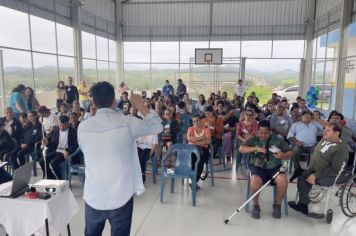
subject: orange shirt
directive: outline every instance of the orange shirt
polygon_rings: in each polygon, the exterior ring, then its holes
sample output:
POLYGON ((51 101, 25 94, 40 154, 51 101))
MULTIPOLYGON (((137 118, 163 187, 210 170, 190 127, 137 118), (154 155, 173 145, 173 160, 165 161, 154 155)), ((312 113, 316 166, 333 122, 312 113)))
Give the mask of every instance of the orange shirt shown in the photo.
MULTIPOLYGON (((187 134, 188 133, 187 137, 188 136, 200 137, 203 136, 207 138, 205 139, 209 139, 211 136, 211 134, 209 128, 205 128, 204 127, 203 132, 199 133, 196 132, 196 128, 194 127, 189 127, 187 134)), ((206 144, 208 145, 203 145, 197 144, 197 143, 193 141, 189 141, 188 144, 191 144, 200 146, 208 148, 207 147, 210 145, 206 144)))
POLYGON ((224 130, 224 124, 223 119, 219 117, 215 117, 213 121, 211 123, 212 127, 209 127, 209 122, 211 121, 207 118, 204 118, 203 121, 205 127, 209 128, 211 133, 211 137, 213 137, 216 139, 222 139, 222 137, 224 130))

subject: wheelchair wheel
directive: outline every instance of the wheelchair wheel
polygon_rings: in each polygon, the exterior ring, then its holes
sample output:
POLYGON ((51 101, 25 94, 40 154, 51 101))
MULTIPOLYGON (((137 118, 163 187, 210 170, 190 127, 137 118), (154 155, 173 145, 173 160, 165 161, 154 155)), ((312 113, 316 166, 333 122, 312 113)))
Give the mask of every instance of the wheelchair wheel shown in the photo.
POLYGON ((333 219, 333 213, 332 209, 328 209, 326 216, 326 221, 328 224, 332 224, 331 223, 333 219))
POLYGON ((310 192, 309 191, 309 196, 310 202, 314 203, 318 203, 319 202, 324 198, 327 193, 327 189, 324 188, 318 185, 313 185, 313 186, 310 192))
POLYGON ((356 175, 354 175, 343 185, 340 198, 340 204, 342 212, 347 216, 350 217, 356 216, 356 175))

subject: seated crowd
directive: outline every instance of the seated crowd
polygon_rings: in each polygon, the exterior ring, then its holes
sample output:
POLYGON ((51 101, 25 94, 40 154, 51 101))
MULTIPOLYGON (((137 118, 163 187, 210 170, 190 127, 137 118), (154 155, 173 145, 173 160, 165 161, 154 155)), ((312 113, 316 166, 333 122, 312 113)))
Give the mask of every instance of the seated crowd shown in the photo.
MULTIPOLYGON (((298 177, 299 203, 290 202, 291 207, 305 214, 308 213, 308 194, 313 184, 320 183, 330 184, 330 177, 335 177, 343 162, 353 163, 355 136, 345 121, 343 115, 336 111, 331 112, 327 120, 322 119, 320 111, 309 110, 304 99, 298 97, 296 103, 290 104, 286 98, 280 98, 274 92, 267 104, 260 106, 258 96, 253 92, 246 97, 246 90, 239 79, 233 99, 229 99, 226 92, 211 93, 207 100, 202 93, 196 102, 191 99, 183 82, 179 79, 176 91, 167 79, 163 89, 154 92, 149 99, 146 92, 142 90, 142 98, 147 108, 158 113, 162 119, 163 131, 158 134, 137 138, 137 149, 141 167, 143 181, 146 181, 146 163, 155 154, 159 165, 164 149, 168 150, 176 143, 187 143, 197 146, 202 156, 197 166, 197 180, 201 179, 202 172, 211 155, 215 157, 221 155, 221 147, 228 161, 236 155, 236 166, 249 168, 251 172, 251 193, 255 192, 279 170, 283 162, 290 159, 294 166, 294 175, 288 180, 291 182, 298 177), (299 163, 303 155, 310 159, 309 169, 303 170, 299 163)), ((11 93, 10 104, 4 111, 5 117, 0 118, 0 154, 2 159, 5 153, 12 153, 6 157, 12 171, 25 164, 29 155, 40 163, 44 175, 50 179, 62 179, 62 163, 78 148, 77 133, 79 124, 96 115, 96 109, 91 100, 90 89, 83 80, 78 88, 74 84, 70 76, 67 85, 62 81, 58 82, 57 91, 56 109, 50 109, 39 104, 32 89, 19 84, 11 93), (42 152, 41 147, 47 151, 45 157, 41 157, 42 152)), ((142 115, 131 105, 126 86, 122 83, 119 87, 120 98, 117 102, 117 109, 129 116, 142 120, 142 115)), ((286 174, 280 174, 274 181, 277 191, 273 215, 276 219, 281 217, 281 203, 287 189, 288 181, 286 174)), ((253 201, 252 217, 260 219, 260 210, 258 196, 253 201)), ((8 181, 12 176, 0 167, 0 183, 8 181)), ((169 167, 175 164, 168 162, 169 167)))

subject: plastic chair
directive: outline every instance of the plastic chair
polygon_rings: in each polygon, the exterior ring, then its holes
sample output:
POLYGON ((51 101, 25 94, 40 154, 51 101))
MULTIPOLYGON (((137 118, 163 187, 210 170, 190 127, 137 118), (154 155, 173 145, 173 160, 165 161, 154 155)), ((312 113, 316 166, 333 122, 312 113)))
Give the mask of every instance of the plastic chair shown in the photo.
MULTIPOLYGON (((250 198, 251 196, 251 178, 251 170, 249 170, 247 185, 247 187, 246 200, 250 198)), ((287 217, 288 213, 288 199, 287 192, 286 190, 283 200, 285 210, 285 214, 287 217)), ((269 185, 273 187, 273 199, 276 199, 276 186, 269 185)), ((249 203, 247 203, 245 209, 246 212, 249 212, 249 203)))
POLYGON ((84 185, 85 177, 85 167, 84 163, 82 164, 73 164, 73 158, 81 154, 82 154, 82 152, 79 147, 78 147, 76 151, 70 155, 69 156, 61 165, 62 169, 62 177, 63 179, 67 179, 69 182, 69 186, 71 189, 71 182, 72 174, 78 174, 83 185, 84 185))
POLYGON ((156 176, 158 175, 158 171, 157 158, 156 154, 154 154, 151 158, 152 165, 152 169, 153 183, 156 183, 156 176))
POLYGON ((160 198, 160 202, 163 203, 163 197, 165 189, 165 180, 168 176, 171 180, 171 193, 175 192, 174 191, 174 182, 175 178, 190 178, 192 182, 192 194, 193 206, 197 205, 196 204, 196 189, 197 183, 196 179, 197 173, 197 166, 200 160, 200 153, 197 147, 193 145, 187 144, 174 144, 168 151, 165 155, 162 160, 161 188, 160 198), (174 155, 172 154, 176 154, 175 168, 173 172, 168 172, 166 163, 169 156, 174 155), (195 165, 194 172, 192 169, 192 157, 193 152, 197 158, 195 165))
POLYGON ((2 158, 3 160, 9 162, 6 164, 7 172, 14 174, 13 173, 14 171, 11 164, 10 158, 15 158, 17 149, 18 147, 17 143, 15 139, 13 139, 15 143, 15 148, 10 151, 6 153, 4 153, 2 158))

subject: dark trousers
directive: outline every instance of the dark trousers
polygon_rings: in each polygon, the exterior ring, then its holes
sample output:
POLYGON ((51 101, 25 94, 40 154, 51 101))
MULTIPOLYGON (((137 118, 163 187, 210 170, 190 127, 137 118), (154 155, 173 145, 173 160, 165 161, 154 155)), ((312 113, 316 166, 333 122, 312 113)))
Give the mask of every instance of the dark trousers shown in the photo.
POLYGON ((3 168, 0 168, 0 184, 7 182, 12 180, 12 178, 10 174, 3 168))
MULTIPOLYGON (((208 162, 209 158, 209 148, 202 147, 200 146, 195 146, 199 148, 200 154, 200 160, 197 166, 197 174, 196 178, 197 182, 198 182, 200 178, 204 168, 204 164, 208 162)), ((194 172, 195 168, 195 165, 197 158, 195 154, 192 154, 192 169, 194 172)))
POLYGON ((102 235, 102 232, 104 228, 106 220, 109 220, 111 227, 111 236, 129 236, 130 234, 131 225, 133 208, 133 196, 126 204, 119 208, 112 210, 97 210, 93 208, 86 203, 85 206, 85 236, 98 236, 102 235))
MULTIPOLYGON (((298 178, 297 187, 299 195, 299 203, 301 203, 307 205, 310 203, 309 197, 309 193, 312 187, 312 185, 306 181, 308 180, 307 179, 311 174, 310 170, 304 170, 300 176, 298 178)), ((333 185, 336 177, 334 176, 327 176, 316 179, 316 183, 317 185, 329 187, 333 185)), ((337 182, 337 184, 345 182, 347 177, 348 176, 344 175, 342 173, 337 182)))
MULTIPOLYGON (((311 155, 314 149, 314 146, 310 147, 300 147, 296 145, 294 145, 292 150, 293 152, 294 153, 292 158, 294 165, 295 170, 300 169, 301 169, 300 162, 300 155, 303 153, 308 153, 309 155, 309 160, 311 157, 311 155)), ((308 162, 309 164, 309 161, 308 162)))
POLYGON ((144 149, 138 148, 138 152, 139 158, 141 169, 142 174, 145 174, 146 172, 146 164, 149 159, 150 156, 149 156, 151 149, 145 148, 147 149, 144 149))
POLYGON ((43 158, 39 163, 42 169, 44 176, 45 174, 45 170, 47 170, 47 179, 62 179, 62 174, 60 164, 65 161, 63 154, 59 152, 53 152, 48 154, 47 154, 45 158, 46 158, 46 167, 44 162, 43 158))
POLYGON ((217 154, 219 147, 221 147, 222 145, 222 139, 214 139, 212 140, 213 152, 214 155, 213 156, 214 158, 218 155, 217 154))
POLYGON ((33 153, 33 147, 28 147, 30 148, 21 149, 17 151, 17 158, 19 162, 20 166, 24 165, 26 161, 26 155, 31 153, 32 151, 33 153))

